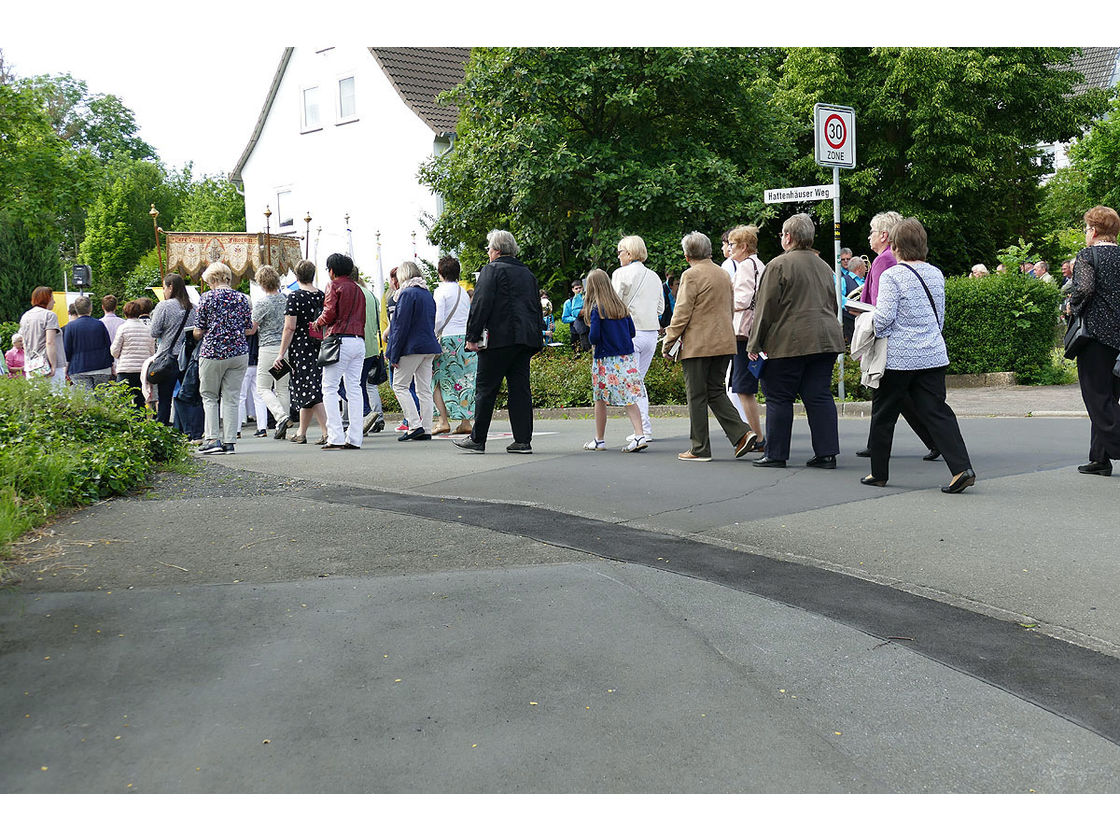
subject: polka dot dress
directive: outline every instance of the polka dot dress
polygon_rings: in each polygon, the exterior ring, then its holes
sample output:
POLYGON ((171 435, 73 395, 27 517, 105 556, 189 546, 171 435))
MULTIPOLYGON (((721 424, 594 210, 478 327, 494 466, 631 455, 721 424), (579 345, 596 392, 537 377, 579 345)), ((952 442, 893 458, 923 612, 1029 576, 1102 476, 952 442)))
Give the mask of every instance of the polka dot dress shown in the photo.
POLYGON ((322 392, 322 369, 317 363, 321 342, 308 336, 308 325, 321 315, 325 297, 323 292, 299 289, 288 296, 286 314, 295 316, 297 320, 294 336, 288 350, 288 360, 292 367, 290 390, 292 407, 309 408, 323 401, 322 392))

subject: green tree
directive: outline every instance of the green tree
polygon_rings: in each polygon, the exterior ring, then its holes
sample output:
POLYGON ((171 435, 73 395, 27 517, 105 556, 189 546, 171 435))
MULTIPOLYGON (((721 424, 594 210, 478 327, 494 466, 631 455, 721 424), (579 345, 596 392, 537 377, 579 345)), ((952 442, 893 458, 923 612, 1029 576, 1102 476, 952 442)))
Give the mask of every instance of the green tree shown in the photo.
POLYGON ((965 273, 969 264, 991 258, 998 248, 1036 231, 1041 177, 1051 164, 1038 152, 1038 144, 1064 141, 1081 132, 1105 107, 1107 96, 1097 89, 1074 96, 1073 90, 1081 75, 1068 67, 1075 50, 1067 48, 840 48, 792 48, 782 67, 779 105, 799 119, 798 146, 802 154, 791 173, 798 178, 818 179, 823 170, 812 162, 812 111, 815 101, 854 107, 857 127, 857 169, 842 172, 842 219, 853 232, 844 239, 859 241, 874 213, 891 209, 920 218, 930 234, 931 258, 949 272, 965 273))
POLYGON ((184 192, 179 213, 174 220, 175 230, 209 232, 229 232, 246 230, 244 199, 225 175, 208 175, 196 181, 188 181, 183 188, 184 192))
MULTIPOLYGON (((1115 99, 1109 113, 1092 127, 1089 133, 1072 146, 1069 153, 1071 168, 1084 178, 1085 202, 1080 213, 1099 203, 1113 208, 1120 207, 1120 99, 1115 99)), ((1080 222, 1082 216, 1079 212, 1075 223, 1080 222)))
POLYGON ((17 220, 0 220, 0 322, 15 321, 30 307, 31 292, 38 286, 45 285, 54 288, 60 286, 61 270, 56 247, 47 239, 32 235, 25 225, 17 220))
POLYGON ((430 229, 430 238, 444 248, 474 255, 488 228, 501 227, 513 230, 541 279, 555 291, 596 265, 607 267, 615 262, 615 246, 620 236, 637 233, 645 237, 654 269, 681 265, 680 238, 694 228, 715 235, 734 224, 765 219, 773 210, 762 203, 762 194, 792 155, 783 117, 770 106, 779 51, 751 49, 569 48, 473 49, 463 83, 446 97, 458 105, 460 116, 453 150, 423 166, 420 178, 443 197, 446 209, 430 229))

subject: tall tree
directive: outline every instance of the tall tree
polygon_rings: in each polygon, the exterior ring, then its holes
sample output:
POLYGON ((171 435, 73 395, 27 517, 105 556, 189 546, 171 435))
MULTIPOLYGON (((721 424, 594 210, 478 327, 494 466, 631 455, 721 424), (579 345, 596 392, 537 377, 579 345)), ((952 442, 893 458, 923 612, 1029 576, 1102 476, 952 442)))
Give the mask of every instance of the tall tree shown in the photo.
POLYGON ((1036 223, 1040 179, 1050 168, 1037 144, 1068 140, 1082 131, 1105 107, 1107 96, 1098 90, 1072 94, 1080 75, 1069 66, 1073 48, 949 48, 803 48, 790 50, 783 66, 778 104, 799 118, 798 146, 802 154, 792 173, 803 178, 818 178, 822 170, 812 162, 812 104, 822 102, 855 107, 857 130, 857 169, 841 173, 843 221, 847 223, 846 245, 861 240, 874 213, 890 209, 919 217, 929 230, 932 258, 949 271, 965 271, 972 262, 989 259, 998 249, 1021 236, 1031 236, 1036 223))
POLYGON ((772 211, 762 203, 762 193, 792 155, 783 116, 772 108, 773 74, 782 53, 755 49, 569 48, 473 49, 463 82, 449 97, 461 112, 453 150, 423 166, 420 179, 443 197, 446 208, 429 233, 445 249, 476 249, 490 227, 507 227, 517 235, 541 276, 558 286, 596 266, 615 261, 615 244, 622 235, 637 233, 646 239, 653 268, 680 265, 680 238, 694 228, 716 235, 731 224, 763 219, 772 211))
POLYGON ((22 222, 9 218, 0 220, 0 322, 18 320, 21 314, 29 308, 32 290, 42 285, 56 287, 62 278, 57 248, 48 238, 33 235, 22 222))

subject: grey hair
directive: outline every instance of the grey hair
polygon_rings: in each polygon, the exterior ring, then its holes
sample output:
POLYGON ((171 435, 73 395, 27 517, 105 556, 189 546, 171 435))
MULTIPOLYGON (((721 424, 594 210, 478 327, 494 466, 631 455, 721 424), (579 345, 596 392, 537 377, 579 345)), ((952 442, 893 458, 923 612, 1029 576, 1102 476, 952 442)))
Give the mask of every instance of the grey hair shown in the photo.
POLYGON ((498 251, 500 255, 507 256, 516 257, 519 252, 519 248, 513 235, 508 231, 495 229, 488 232, 487 243, 488 249, 494 249, 498 251))
POLYGON ((886 211, 876 215, 871 219, 870 226, 872 231, 884 232, 888 234, 888 240, 893 233, 894 229, 903 218, 900 213, 893 211, 886 211))
POLYGON ((784 222, 782 230, 790 235, 793 246, 800 249, 812 247, 815 235, 815 226, 810 216, 805 213, 799 213, 790 217, 784 222))
POLYGON ((865 263, 859 256, 853 256, 849 262, 849 270, 854 274, 858 273, 859 269, 866 267, 865 263))
POLYGON ((416 263, 412 261, 405 261, 400 264, 397 269, 397 279, 400 287, 404 288, 408 286, 426 286, 426 281, 424 281, 422 271, 416 263))
POLYGON ((75 301, 73 305, 76 313, 83 316, 88 315, 92 312, 92 302, 87 296, 79 296, 75 301))
POLYGON ((213 262, 203 272, 202 279, 206 284, 212 286, 216 283, 232 284, 232 272, 229 266, 222 262, 213 262))
POLYGON ((710 259, 712 255, 712 248, 711 241, 708 236, 698 231, 694 231, 682 238, 681 245, 686 258, 695 259, 710 259))
POLYGON ((846 255, 850 257, 854 254, 850 248, 845 247, 840 250, 839 255, 842 257, 846 255))

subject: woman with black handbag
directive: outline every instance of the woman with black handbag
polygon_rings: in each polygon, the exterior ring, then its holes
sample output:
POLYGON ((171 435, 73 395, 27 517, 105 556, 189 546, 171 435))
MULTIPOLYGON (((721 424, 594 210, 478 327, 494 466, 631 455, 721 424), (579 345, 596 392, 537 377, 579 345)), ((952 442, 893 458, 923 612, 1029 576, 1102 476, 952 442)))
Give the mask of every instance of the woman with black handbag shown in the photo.
POLYGON ((1114 209, 1099 205, 1084 214, 1086 247, 1079 252, 1074 263, 1070 309, 1071 316, 1070 333, 1076 334, 1080 325, 1080 338, 1073 342, 1067 334, 1067 356, 1076 357, 1082 395, 1091 423, 1089 462, 1078 467, 1081 474, 1108 476, 1112 473, 1112 459, 1120 458, 1120 379, 1112 374, 1120 352, 1120 250, 1116 246, 1117 235, 1120 230, 1120 217, 1114 209))
POLYGON ((886 486, 895 425, 905 403, 910 401, 949 468, 952 478, 941 490, 955 495, 975 483, 976 478, 955 414, 946 402, 945 379, 948 357, 942 333, 945 309, 945 282, 941 271, 927 262, 928 244, 925 229, 916 218, 900 220, 890 234, 890 247, 898 262, 880 275, 874 314, 875 337, 887 337, 886 365, 872 409, 869 437, 872 474, 860 479, 862 484, 880 487, 886 486))
POLYGON ((326 434, 327 422, 322 390, 322 370, 317 361, 322 341, 321 337, 313 337, 309 331, 310 324, 321 315, 325 296, 315 285, 316 265, 308 260, 301 260, 295 269, 299 288, 287 296, 285 323, 275 369, 286 357, 291 367, 290 382, 290 403, 292 410, 299 409, 299 425, 297 434, 290 438, 294 444, 307 444, 306 434, 312 419, 317 421, 323 433, 318 445, 327 443, 326 434))
MULTIPOLYGON (((178 273, 170 273, 164 277, 162 284, 164 299, 155 306, 150 319, 151 337, 157 341, 157 356, 172 360, 174 364, 174 374, 156 382, 158 403, 157 420, 166 425, 171 425, 172 402, 176 386, 181 382, 187 361, 185 353, 187 330, 197 324, 197 312, 188 294, 185 282, 178 273)), ((153 363, 149 367, 150 377, 152 372, 153 363)))

